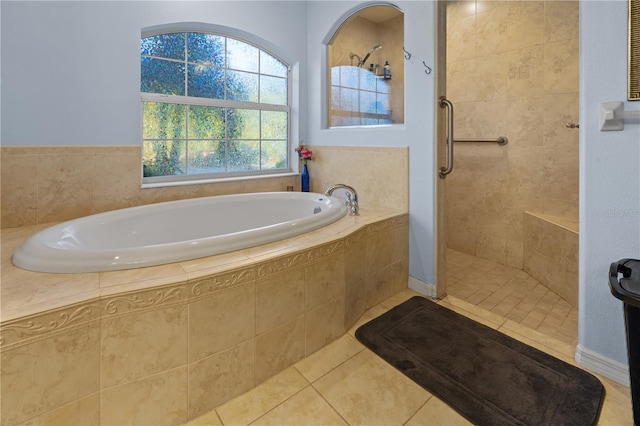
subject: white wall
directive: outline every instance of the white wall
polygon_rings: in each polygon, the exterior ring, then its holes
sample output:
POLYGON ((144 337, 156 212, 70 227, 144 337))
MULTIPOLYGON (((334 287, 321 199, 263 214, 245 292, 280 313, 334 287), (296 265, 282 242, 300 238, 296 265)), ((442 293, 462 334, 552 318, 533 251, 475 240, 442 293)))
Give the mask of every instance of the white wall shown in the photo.
MULTIPOLYGON (((409 146, 410 164, 410 275, 426 283, 434 284, 435 232, 434 180, 436 176, 434 160, 434 132, 435 74, 425 75, 423 61, 434 70, 436 24, 435 20, 435 2, 427 1, 414 2, 406 1, 389 2, 404 11, 405 49, 413 54, 412 59, 405 62, 405 124, 380 128, 341 128, 327 129, 326 122, 327 65, 326 44, 336 28, 353 12, 372 2, 332 1, 310 1, 308 7, 308 90, 309 98, 308 133, 306 142, 313 145, 364 146, 409 146)), ((376 179, 375 170, 371 170, 371 179, 376 179)), ((391 64, 392 69, 404 64, 391 64)))
MULTIPOLYGON (((606 101, 624 101, 627 97, 627 0, 610 1, 584 1, 580 3, 580 79, 580 254, 579 347, 593 353, 604 361, 610 360, 627 365, 627 360, 622 303, 610 294, 607 277, 610 263, 626 257, 640 258, 640 126, 637 120, 627 120, 624 131, 600 132, 599 127, 599 103, 606 101)), ((625 102, 625 110, 640 110, 640 102, 625 102)))
MULTIPOLYGON (((140 145, 140 73, 139 42, 142 28, 176 22, 199 22, 226 26, 248 32, 280 48, 278 52, 295 63, 294 76, 300 83, 300 92, 295 94, 295 102, 306 98, 306 2, 215 1, 203 2, 169 1, 129 2, 121 1, 25 2, 2 1, 1 33, 2 95, 2 144, 15 146, 34 145, 140 145)), ((300 116, 300 129, 294 128, 294 146, 297 141, 297 135, 306 131, 306 102, 301 102, 295 110, 300 116)))

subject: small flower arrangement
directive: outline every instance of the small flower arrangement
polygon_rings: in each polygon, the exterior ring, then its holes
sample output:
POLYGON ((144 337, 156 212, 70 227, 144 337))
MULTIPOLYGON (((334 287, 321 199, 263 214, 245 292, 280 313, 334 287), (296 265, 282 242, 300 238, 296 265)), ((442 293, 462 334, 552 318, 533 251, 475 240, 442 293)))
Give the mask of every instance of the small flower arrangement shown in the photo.
POLYGON ((305 147, 305 145, 300 145, 295 149, 299 156, 300 160, 302 160, 306 166, 307 162, 307 161, 311 161, 312 159, 313 152, 305 147))

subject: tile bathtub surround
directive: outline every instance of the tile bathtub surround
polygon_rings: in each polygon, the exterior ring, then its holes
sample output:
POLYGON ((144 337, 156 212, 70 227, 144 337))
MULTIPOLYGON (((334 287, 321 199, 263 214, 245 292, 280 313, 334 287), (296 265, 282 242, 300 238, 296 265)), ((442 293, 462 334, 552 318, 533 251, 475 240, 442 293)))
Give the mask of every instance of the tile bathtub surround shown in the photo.
MULTIPOLYGON (((111 210, 180 199, 251 192, 284 191, 290 185, 299 191, 300 181, 299 176, 278 177, 156 188, 141 189, 141 152, 139 146, 49 146, 18 147, 4 146, 0 148, 1 198, 1 228, 9 228, 63 221, 111 210)), ((330 185, 339 182, 349 184, 359 192, 362 207, 386 207, 396 209, 408 209, 408 148, 348 147, 314 146, 314 159, 310 165, 313 191, 322 192, 330 185), (375 170, 380 179, 368 179, 371 170, 375 170)))
POLYGON ((81 274, 92 286, 97 282, 97 289, 79 296, 60 297, 48 302, 43 298, 32 302, 27 290, 37 295, 41 289, 60 289, 72 274, 42 274, 19 270, 9 264, 4 248, 15 247, 35 229, 3 229, 2 290, 3 318, 0 330, 0 348, 2 359, 2 424, 18 424, 64 418, 68 424, 180 424, 201 415, 274 376, 342 336, 368 308, 407 287, 408 249, 408 215, 404 212, 386 210, 370 211, 364 208, 360 217, 347 217, 331 225, 305 235, 235 253, 139 270, 99 274, 81 274), (368 264, 361 251, 379 260, 368 264), (15 292, 13 288, 24 288, 25 292, 15 292))
POLYGON ((552 215, 578 222, 578 129, 567 128, 566 123, 579 123, 578 98, 578 24, 579 2, 574 0, 562 1, 473 1, 467 2, 447 2, 447 93, 455 108, 455 134, 457 138, 495 138, 502 134, 508 136, 509 144, 503 147, 492 144, 456 144, 456 169, 445 179, 446 195, 447 247, 470 254, 481 256, 508 266, 523 268, 524 258, 523 236, 524 210, 552 215))

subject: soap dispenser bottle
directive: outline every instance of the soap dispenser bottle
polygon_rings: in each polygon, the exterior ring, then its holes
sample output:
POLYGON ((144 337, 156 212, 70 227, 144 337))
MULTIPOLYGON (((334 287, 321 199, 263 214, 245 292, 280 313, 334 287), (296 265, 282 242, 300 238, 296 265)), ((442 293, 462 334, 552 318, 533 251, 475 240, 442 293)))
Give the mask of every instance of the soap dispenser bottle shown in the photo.
POLYGON ((391 79, 391 75, 390 66, 388 62, 389 61, 385 61, 385 64, 383 69, 383 73, 384 79, 391 79))

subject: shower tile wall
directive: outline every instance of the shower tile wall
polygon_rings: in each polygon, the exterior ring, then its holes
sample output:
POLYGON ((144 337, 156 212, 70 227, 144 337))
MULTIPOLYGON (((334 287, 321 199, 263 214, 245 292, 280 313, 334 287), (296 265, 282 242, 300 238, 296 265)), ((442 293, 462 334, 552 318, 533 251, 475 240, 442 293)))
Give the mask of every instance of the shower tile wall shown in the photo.
POLYGON ((455 171, 446 178, 447 247, 519 268, 523 267, 523 231, 524 211, 538 212, 578 222, 578 130, 567 128, 566 123, 578 123, 578 48, 578 1, 460 1, 447 3, 447 96, 454 104, 455 138, 495 138, 502 134, 509 137, 509 144, 504 147, 493 144, 455 144, 455 171))

